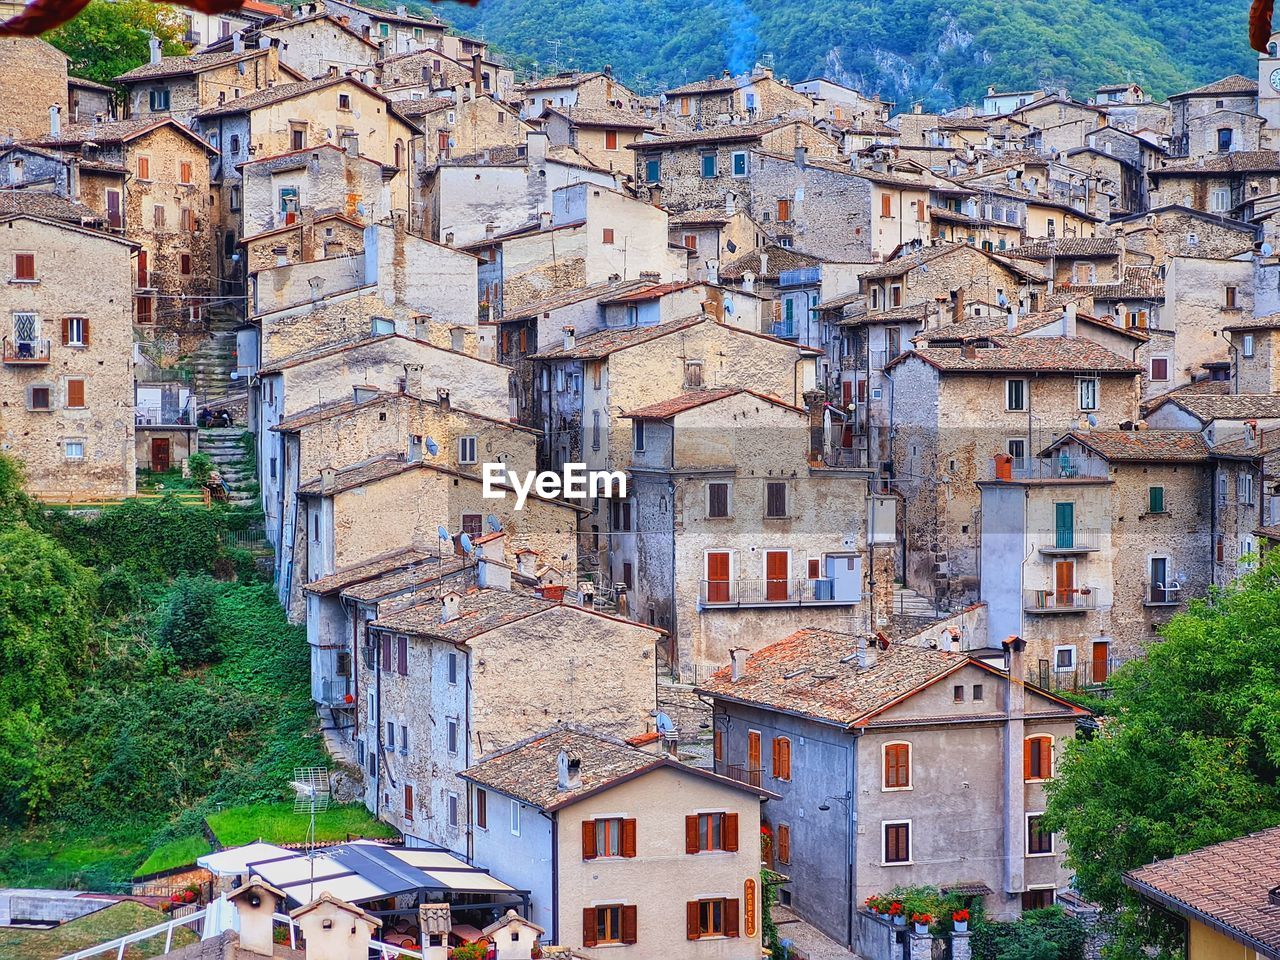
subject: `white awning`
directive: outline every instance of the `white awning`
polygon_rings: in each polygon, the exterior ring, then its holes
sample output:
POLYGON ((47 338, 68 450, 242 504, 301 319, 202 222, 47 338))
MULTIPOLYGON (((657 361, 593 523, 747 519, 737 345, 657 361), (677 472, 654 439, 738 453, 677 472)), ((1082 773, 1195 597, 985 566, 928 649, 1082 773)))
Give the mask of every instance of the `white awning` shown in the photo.
POLYGON ((264 842, 256 842, 243 846, 224 850, 197 858, 196 864, 220 876, 235 876, 249 873, 249 864, 256 862, 291 857, 297 854, 293 851, 264 842))

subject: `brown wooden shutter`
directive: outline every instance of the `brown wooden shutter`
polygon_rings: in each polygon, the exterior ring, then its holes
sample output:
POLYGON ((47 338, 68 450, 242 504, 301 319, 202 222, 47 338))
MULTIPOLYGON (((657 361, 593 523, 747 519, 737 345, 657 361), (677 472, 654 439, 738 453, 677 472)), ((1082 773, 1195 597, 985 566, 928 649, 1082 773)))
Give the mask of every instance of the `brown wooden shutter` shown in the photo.
POLYGON ((487 792, 483 789, 477 789, 476 796, 476 823, 479 828, 487 829, 487 792))
POLYGON ((1048 779, 1052 776, 1053 763, 1052 762, 1052 741, 1047 738, 1040 738, 1037 742, 1040 752, 1040 777, 1048 779))
POLYGON ((735 852, 739 849, 738 838, 738 813, 726 813, 724 816, 722 832, 723 845, 723 849, 731 852, 735 852))
POLYGON ((789 738, 781 738, 780 754, 782 771, 781 779, 788 781, 791 779, 791 742, 789 738))
POLYGON ((698 901, 688 901, 686 915, 687 919, 687 939, 692 940, 697 940, 700 936, 700 906, 698 901))
POLYGON ((724 904, 724 936, 736 938, 739 934, 740 899, 725 899, 724 904))
POLYGON ((697 815, 688 815, 686 818, 686 854, 696 854, 700 851, 699 838, 699 819, 697 815))
POLYGON ((63 317, 61 321, 61 342, 63 346, 68 345, 70 341, 70 318, 63 317))
POLYGON ((788 825, 784 824, 779 824, 776 829, 777 849, 777 858, 780 863, 790 863, 790 829, 788 825))
POLYGON ((384 633, 381 638, 381 662, 380 667, 383 672, 390 672, 391 668, 392 648, 391 634, 384 633))
POLYGON ((587 820, 582 822, 582 856, 584 860, 590 860, 597 857, 596 836, 596 825, 594 820, 587 820))
POLYGON ((1028 780, 1032 779, 1032 743, 1030 739, 1024 739, 1024 780, 1028 780))
POLYGON ((407 676, 407 657, 408 641, 407 636, 402 635, 397 637, 397 672, 403 676, 407 676))
POLYGON ((624 944, 633 944, 637 942, 637 905, 624 905, 621 909, 621 939, 624 944))
POLYGON ((85 381, 81 379, 69 379, 67 382, 67 406, 71 408, 81 408, 85 407, 85 381))
POLYGON ((713 735, 713 759, 717 764, 723 761, 723 731, 716 730, 713 735))
POLYGON ((583 909, 583 933, 582 937, 584 947, 595 947, 597 944, 597 917, 595 908, 588 907, 583 909))
POLYGON ((81 319, 81 329, 82 343, 87 346, 90 342, 90 320, 87 316, 81 319))
POLYGON ((771 741, 772 764, 772 776, 776 779, 781 778, 781 738, 775 737, 771 741))
POLYGON ((622 855, 625 858, 636 858, 637 825, 637 821, 632 818, 622 820, 622 835, 621 839, 622 855))

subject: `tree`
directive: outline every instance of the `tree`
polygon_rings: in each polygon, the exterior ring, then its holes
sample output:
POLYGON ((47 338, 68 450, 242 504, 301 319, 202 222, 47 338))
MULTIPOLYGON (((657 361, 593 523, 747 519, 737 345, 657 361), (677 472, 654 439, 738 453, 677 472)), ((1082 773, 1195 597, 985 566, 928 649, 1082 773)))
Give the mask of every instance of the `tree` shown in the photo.
POLYGON ((45 39, 69 56, 68 69, 73 75, 103 83, 111 83, 113 78, 149 61, 150 38, 154 33, 161 41, 165 55, 181 55, 187 52, 182 40, 185 26, 183 16, 171 7, 146 0, 93 0, 78 16, 45 35, 45 39))
POLYGON ((1123 884, 1123 873, 1153 860, 1170 857, 1280 823, 1280 551, 1273 551, 1258 568, 1230 587, 1193 604, 1161 630, 1163 641, 1152 646, 1146 658, 1126 665, 1113 677, 1113 693, 1097 734, 1069 744, 1057 780, 1049 786, 1049 825, 1064 834, 1080 892, 1114 917, 1116 938, 1111 956, 1139 958, 1143 945, 1173 950, 1178 935, 1161 917, 1145 909, 1123 884))
POLYGON ((160 612, 156 633, 156 643, 172 650, 178 664, 184 667, 192 667, 211 663, 220 658, 220 639, 215 620, 218 584, 207 577, 182 577, 176 581, 160 612))

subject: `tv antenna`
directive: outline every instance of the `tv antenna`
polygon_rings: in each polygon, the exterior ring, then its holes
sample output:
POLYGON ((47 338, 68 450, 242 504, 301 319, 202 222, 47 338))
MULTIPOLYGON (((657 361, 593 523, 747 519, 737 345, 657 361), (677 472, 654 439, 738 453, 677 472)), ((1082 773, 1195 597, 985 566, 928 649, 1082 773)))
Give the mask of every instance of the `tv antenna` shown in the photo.
POLYGON ((329 771, 324 767, 295 767, 294 778, 289 782, 295 793, 294 814, 306 814, 309 818, 305 844, 306 856, 308 861, 310 878, 307 903, 314 899, 314 868, 316 836, 316 813, 329 809, 331 798, 329 771))

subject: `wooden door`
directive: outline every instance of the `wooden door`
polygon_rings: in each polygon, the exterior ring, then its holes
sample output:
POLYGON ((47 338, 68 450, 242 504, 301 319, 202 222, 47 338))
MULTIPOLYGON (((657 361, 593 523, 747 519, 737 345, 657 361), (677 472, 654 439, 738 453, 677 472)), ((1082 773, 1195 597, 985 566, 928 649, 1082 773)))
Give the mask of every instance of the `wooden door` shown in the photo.
POLYGON ((120 191, 109 188, 106 192, 107 216, 108 226, 113 229, 120 229, 123 225, 122 200, 120 191))
POLYGON ((1094 641, 1092 645, 1091 674, 1091 680, 1095 683, 1105 682, 1109 674, 1109 643, 1105 641, 1094 641))
POLYGON ((1055 605, 1059 607, 1071 606, 1073 602, 1074 588, 1074 561, 1058 561, 1055 565, 1055 605))
POLYGON ((766 573, 766 599, 770 601, 786 601, 789 596, 789 554, 784 551, 767 551, 765 559, 766 573))
MULTIPOLYGON (((842 383, 842 400, 845 413, 848 415, 850 407, 853 403, 854 389, 854 382, 845 379, 842 383)), ((853 422, 846 420, 842 433, 841 446, 847 449, 853 447, 853 422)))
POLYGON ((761 761, 761 735, 759 731, 748 731, 747 752, 747 769, 748 777, 754 785, 759 785, 762 770, 761 761))
POLYGON ((171 461, 170 452, 170 438, 152 438, 151 443, 151 469, 156 472, 164 472, 169 470, 171 461))
POLYGON ((1055 545, 1062 549, 1071 549, 1074 545, 1074 502, 1057 502, 1055 506, 1055 545))
POLYGON ((730 598, 730 554, 726 552, 709 552, 706 560, 707 570, 707 601, 711 603, 727 603, 730 598))

